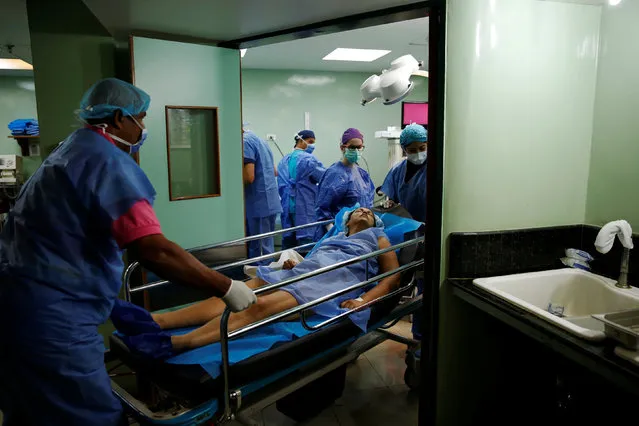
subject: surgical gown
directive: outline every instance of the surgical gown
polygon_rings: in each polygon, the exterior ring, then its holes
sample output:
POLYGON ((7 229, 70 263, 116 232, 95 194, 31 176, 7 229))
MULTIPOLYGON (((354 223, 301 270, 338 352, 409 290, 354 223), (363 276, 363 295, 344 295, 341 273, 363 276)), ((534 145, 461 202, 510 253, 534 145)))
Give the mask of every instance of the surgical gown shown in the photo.
POLYGON ((420 166, 413 176, 406 183, 406 175, 409 165, 406 159, 393 166, 387 175, 381 187, 381 191, 394 201, 401 204, 411 215, 413 219, 421 222, 425 222, 426 214, 426 164, 420 166))
MULTIPOLYGON (((282 228, 288 228, 315 222, 315 206, 318 188, 318 184, 326 170, 321 163, 315 156, 297 148, 292 153, 285 156, 278 165, 278 187, 283 211, 281 217, 282 228)), ((283 248, 287 248, 313 241, 318 227, 311 227, 282 235, 286 242, 283 248)))
MULTIPOLYGON (((251 236, 274 231, 275 227, 276 216, 282 212, 275 174, 273 155, 268 145, 252 132, 246 131, 244 135, 243 151, 244 157, 244 164, 254 163, 254 183, 244 185, 246 218, 248 235, 251 236)), ((272 237, 249 242, 249 257, 252 258, 274 252, 274 242, 272 237)))
POLYGON ((357 165, 347 166, 340 161, 335 163, 327 169, 319 184, 317 202, 316 215, 318 220, 334 219, 335 215, 344 207, 350 207, 359 202, 361 207, 371 208, 373 203, 375 187, 368 173, 357 165))
POLYGON ((24 186, 0 236, 0 407, 9 425, 13 421, 23 424, 115 426, 121 421, 122 406, 112 393, 109 377, 104 365, 104 344, 97 327, 109 317, 120 288, 123 268, 122 251, 113 237, 112 228, 116 220, 141 201, 152 203, 156 193, 137 163, 102 136, 90 129, 81 129, 73 133, 45 161, 24 186))
MULTIPOLYGON (((257 273, 258 277, 271 284, 290 279, 299 275, 315 271, 320 268, 368 254, 379 249, 378 238, 382 237, 387 238, 382 229, 373 227, 349 236, 342 233, 324 240, 316 250, 291 270, 274 270, 264 266, 258 267, 257 273)), ((379 267, 377 257, 368 260, 343 267, 285 286, 278 290, 289 292, 297 301, 301 305, 362 282, 378 274, 379 267)), ((341 303, 361 296, 367 289, 362 288, 350 292, 314 307, 313 311, 318 315, 330 318, 348 310, 340 307, 341 303)), ((349 316, 355 325, 365 331, 370 314, 370 310, 366 309, 349 316)))

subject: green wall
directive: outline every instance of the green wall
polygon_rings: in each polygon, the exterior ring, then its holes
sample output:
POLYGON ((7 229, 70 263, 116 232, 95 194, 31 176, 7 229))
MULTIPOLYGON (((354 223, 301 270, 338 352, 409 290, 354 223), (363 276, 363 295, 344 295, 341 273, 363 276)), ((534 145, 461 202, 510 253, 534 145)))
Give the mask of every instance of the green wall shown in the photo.
POLYGON ((239 51, 221 48, 136 37, 133 44, 135 77, 135 83, 151 95, 151 104, 144 122, 149 131, 149 137, 140 153, 140 164, 157 191, 157 195, 154 207, 166 237, 187 248, 244 237, 244 218, 242 168, 242 152, 239 51), (165 109, 165 105, 218 107, 220 151, 220 170, 221 196, 217 197, 175 201, 169 201, 165 109))
POLYGON ((634 229, 639 229, 639 199, 636 195, 639 184, 639 168, 636 163, 639 158, 639 45, 636 41, 639 37, 639 3, 635 1, 623 1, 617 7, 603 7, 600 35, 601 45, 599 60, 594 117, 593 137, 587 202, 586 223, 600 225, 612 220, 627 219, 634 229))
MULTIPOLYGON (((597 63, 597 38, 601 9, 593 6, 531 0, 448 0, 447 5, 447 39, 442 279, 446 274, 447 241, 449 233, 583 223, 586 211, 597 63)), ((443 282, 440 300, 437 400, 437 425, 476 425, 474 414, 488 403, 493 404, 501 390, 496 385, 494 371, 499 371, 499 360, 503 355, 504 335, 496 332, 494 320, 452 294, 451 286, 443 282)))
POLYGON ((72 131, 82 125, 75 119, 74 111, 78 108, 82 95, 93 83, 102 78, 114 76, 115 46, 112 38, 87 8, 81 0, 70 0, 62 2, 53 2, 46 0, 28 0, 27 5, 36 90, 38 114, 41 134, 41 147, 45 155, 72 131))
MULTIPOLYGON (((268 70, 242 69, 242 96, 243 120, 250 123, 249 128, 266 140, 266 134, 276 134, 278 144, 285 155, 292 150, 295 133, 304 129, 304 112, 310 112, 310 128, 315 132, 317 139, 315 154, 327 167, 340 158, 339 142, 342 134, 349 127, 356 127, 364 134, 366 147, 364 156, 368 162, 368 169, 376 186, 380 186, 388 170, 388 151, 386 139, 375 139, 375 131, 384 130, 389 126, 401 126, 401 104, 385 106, 378 100, 364 107, 359 104, 361 99, 359 88, 371 73, 295 71, 291 70, 268 70)), ((427 101, 428 96, 427 78, 413 77, 416 87, 407 100, 427 101)), ((269 143, 277 163, 282 157, 273 143, 269 143)), ((366 162, 359 165, 366 168, 366 162)))
MULTIPOLYGON (((34 82, 33 77, 27 76, 0 76, 0 130, 0 154, 22 154, 19 146, 14 140, 7 137, 10 133, 7 127, 8 123, 18 118, 37 118, 36 99, 34 89, 34 82)), ((41 163, 41 157, 25 157, 23 160, 23 172, 28 178, 41 163)))

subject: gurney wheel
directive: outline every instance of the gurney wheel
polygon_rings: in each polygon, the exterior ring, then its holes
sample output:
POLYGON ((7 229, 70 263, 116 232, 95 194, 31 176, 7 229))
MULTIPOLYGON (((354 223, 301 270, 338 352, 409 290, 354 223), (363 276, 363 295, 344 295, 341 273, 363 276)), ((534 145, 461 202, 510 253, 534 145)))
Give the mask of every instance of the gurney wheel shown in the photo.
POLYGON ((419 389, 420 385, 420 378, 418 372, 411 367, 412 366, 407 366, 404 376, 404 380, 406 385, 412 390, 416 390, 419 389))

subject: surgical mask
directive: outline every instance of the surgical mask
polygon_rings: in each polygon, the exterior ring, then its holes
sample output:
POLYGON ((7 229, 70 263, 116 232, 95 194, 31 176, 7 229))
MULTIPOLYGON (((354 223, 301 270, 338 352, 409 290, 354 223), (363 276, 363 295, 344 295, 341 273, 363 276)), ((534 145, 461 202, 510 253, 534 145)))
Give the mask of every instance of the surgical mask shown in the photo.
POLYGON ((344 153, 344 158, 346 158, 346 160, 352 164, 359 162, 362 156, 361 152, 356 150, 352 150, 346 149, 344 153))
POLYGON ((313 153, 315 149, 315 145, 313 144, 307 144, 306 150, 304 151, 308 153, 311 154, 313 153))
POLYGON ((105 132, 115 140, 129 147, 129 153, 134 154, 138 152, 146 140, 148 136, 148 130, 141 125, 133 116, 129 116, 136 124, 141 130, 141 134, 139 140, 135 143, 131 143, 122 139, 117 136, 110 133, 105 132))
POLYGON ((427 157, 427 153, 426 151, 422 151, 414 154, 407 154, 407 158, 412 164, 417 165, 421 165, 426 161, 427 157))

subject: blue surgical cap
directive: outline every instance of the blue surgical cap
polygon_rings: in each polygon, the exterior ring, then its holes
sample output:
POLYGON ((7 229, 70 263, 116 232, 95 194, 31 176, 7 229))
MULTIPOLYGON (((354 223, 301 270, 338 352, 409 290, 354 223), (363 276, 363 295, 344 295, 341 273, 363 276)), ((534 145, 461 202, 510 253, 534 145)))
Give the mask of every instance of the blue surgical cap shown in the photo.
POLYGON ((421 125, 413 123, 405 127, 401 133, 400 138, 400 146, 405 147, 415 142, 427 142, 428 138, 427 130, 421 125))
POLYGON ((299 132, 298 133, 295 138, 296 142, 300 138, 302 139, 315 138, 315 135, 313 131, 311 130, 303 130, 299 132))
POLYGON ((80 104, 79 117, 85 120, 105 118, 112 116, 117 110, 121 110, 124 116, 135 116, 147 111, 150 103, 150 97, 147 93, 127 82, 114 78, 108 78, 99 81, 86 91, 80 104))

